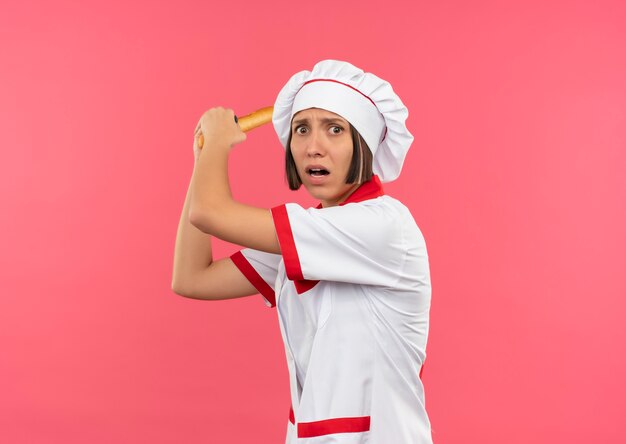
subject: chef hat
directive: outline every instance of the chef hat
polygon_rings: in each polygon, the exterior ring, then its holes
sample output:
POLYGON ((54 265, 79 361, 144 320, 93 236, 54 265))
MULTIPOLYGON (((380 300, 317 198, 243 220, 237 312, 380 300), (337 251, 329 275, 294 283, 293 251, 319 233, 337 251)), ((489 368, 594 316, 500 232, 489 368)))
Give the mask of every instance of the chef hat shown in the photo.
POLYGON ((290 133, 292 117, 299 111, 313 107, 321 108, 339 115, 351 123, 364 139, 373 154, 373 171, 383 183, 393 181, 399 176, 405 156, 414 138, 404 124, 409 112, 389 83, 346 62, 334 60, 325 60, 317 63, 311 71, 302 71, 293 75, 277 96, 272 117, 274 127, 282 144, 286 148, 290 133))

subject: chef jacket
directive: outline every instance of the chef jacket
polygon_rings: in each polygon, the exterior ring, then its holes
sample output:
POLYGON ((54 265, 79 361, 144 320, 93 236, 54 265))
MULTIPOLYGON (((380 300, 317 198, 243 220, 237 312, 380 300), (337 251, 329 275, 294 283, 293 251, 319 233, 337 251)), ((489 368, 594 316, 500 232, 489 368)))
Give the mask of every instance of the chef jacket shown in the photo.
POLYGON ((233 262, 262 295, 268 307, 276 307, 290 375, 291 406, 285 444, 423 444, 432 442, 430 424, 426 411, 424 391, 420 376, 426 355, 431 291, 428 257, 424 239, 409 210, 397 200, 384 194, 379 178, 375 175, 372 180, 363 184, 340 206, 306 209, 291 203, 271 209, 282 254, 273 254, 245 248, 231 256, 233 262))

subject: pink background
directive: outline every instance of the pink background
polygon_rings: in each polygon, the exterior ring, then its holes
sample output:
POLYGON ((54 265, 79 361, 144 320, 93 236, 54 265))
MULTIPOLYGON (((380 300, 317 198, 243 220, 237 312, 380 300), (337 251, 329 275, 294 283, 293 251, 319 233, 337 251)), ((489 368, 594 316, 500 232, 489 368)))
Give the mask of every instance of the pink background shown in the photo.
MULTIPOLYGON (((435 443, 625 443, 626 181, 626 11, 623 1, 447 1, 383 2, 367 8, 362 1, 270 2, 100 2, 3 0, 0 10, 0 214, 2 289, 0 303, 0 440, 7 443, 283 443, 289 408, 287 369, 275 311, 266 308, 260 296, 208 303, 179 297, 170 290, 175 231, 193 166, 192 132, 203 110, 226 105, 241 115, 272 103, 289 76, 325 58, 344 59, 391 82, 411 112, 407 123, 416 138, 400 179, 385 190, 408 205, 426 238, 430 256, 433 288, 430 338, 424 380, 435 443)), ((231 156, 233 190, 240 201, 268 207, 287 201, 313 204, 305 194, 288 192, 283 178, 282 150, 270 125, 254 131, 231 156)), ((216 257, 234 252, 235 246, 217 243, 216 257)))

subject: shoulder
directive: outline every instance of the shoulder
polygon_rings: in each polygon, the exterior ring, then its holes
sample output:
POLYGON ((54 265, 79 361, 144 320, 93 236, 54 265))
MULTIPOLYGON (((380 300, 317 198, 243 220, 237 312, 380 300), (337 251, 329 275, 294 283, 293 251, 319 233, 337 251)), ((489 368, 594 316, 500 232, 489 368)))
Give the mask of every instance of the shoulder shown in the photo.
POLYGON ((324 220, 332 220, 354 224, 363 224, 372 223, 388 225, 393 223, 397 218, 400 213, 401 209, 394 200, 387 199, 385 195, 377 198, 359 202, 352 202, 342 205, 324 208, 312 208, 304 209, 296 204, 287 204, 289 212, 303 212, 314 218, 324 220))
POLYGON ((405 245, 414 247, 425 244, 424 237, 411 211, 407 206, 397 199, 388 195, 384 195, 376 199, 361 202, 364 209, 371 214, 375 214, 383 228, 389 231, 395 235, 403 238, 405 245))
POLYGON ((403 220, 408 216, 412 221, 412 218, 408 208, 395 198, 385 195, 376 198, 358 202, 353 202, 342 205, 324 208, 304 208, 296 203, 288 203, 277 207, 278 211, 283 211, 291 216, 300 216, 309 217, 313 219, 331 219, 340 221, 344 220, 353 222, 376 222, 386 224, 394 224, 399 221, 399 217, 403 220))
POLYGON ((356 214, 367 216, 374 218, 389 226, 403 226, 407 224, 415 226, 415 222, 410 211, 402 202, 391 196, 385 195, 377 198, 355 203, 349 204, 342 208, 348 208, 356 214))

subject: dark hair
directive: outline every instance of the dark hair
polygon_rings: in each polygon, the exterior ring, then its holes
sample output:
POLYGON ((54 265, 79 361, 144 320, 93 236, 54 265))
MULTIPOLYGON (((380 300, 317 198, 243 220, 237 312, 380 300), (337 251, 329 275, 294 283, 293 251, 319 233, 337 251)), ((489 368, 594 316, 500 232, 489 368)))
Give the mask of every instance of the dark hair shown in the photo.
MULTIPOLYGON (((366 182, 372 179, 373 172, 372 171, 373 155, 367 144, 358 131, 350 124, 349 124, 353 142, 353 153, 346 180, 347 184, 366 182)), ((291 152, 291 142, 293 131, 290 132, 286 147, 285 165, 286 169, 286 177, 290 190, 296 190, 303 184, 297 170, 293 156, 291 152)))

